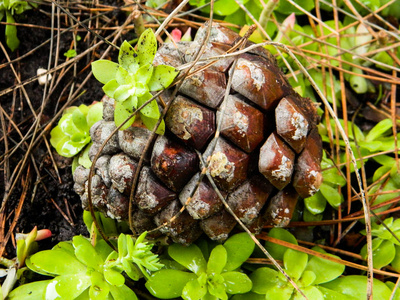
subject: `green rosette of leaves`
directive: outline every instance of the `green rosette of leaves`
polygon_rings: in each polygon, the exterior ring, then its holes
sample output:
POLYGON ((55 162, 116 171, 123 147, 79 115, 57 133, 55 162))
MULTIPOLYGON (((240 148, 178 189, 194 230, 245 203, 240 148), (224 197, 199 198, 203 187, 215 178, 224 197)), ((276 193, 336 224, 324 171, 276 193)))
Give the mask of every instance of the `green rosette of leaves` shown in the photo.
MULTIPOLYGON (((78 107, 74 106, 68 108, 64 111, 62 116, 56 127, 54 127, 50 133, 51 136, 50 141, 51 144, 61 156, 68 157, 72 157, 78 154, 84 147, 90 143, 91 139, 89 132, 90 128, 98 121, 102 119, 103 107, 101 102, 97 102, 97 103, 87 106, 83 104, 78 107)), ((86 168, 88 164, 82 163, 86 168)))
MULTIPOLYGON (((370 225, 372 226, 371 235, 375 238, 372 240, 373 262, 374 268, 379 269, 390 264, 396 271, 400 272, 400 241, 398 237, 400 236, 400 219, 393 220, 393 216, 384 220, 382 224, 379 225, 375 222, 370 225)), ((361 256, 365 259, 367 258, 367 245, 364 245, 360 252, 361 256)), ((365 235, 365 229, 360 232, 365 235)))
MULTIPOLYGON (((148 129, 153 130, 157 123, 161 115, 159 111, 158 105, 155 99, 151 100, 154 96, 149 92, 155 92, 167 88, 173 81, 179 72, 171 66, 163 65, 153 66, 153 62, 157 49, 157 42, 154 34, 151 29, 147 29, 139 38, 138 45, 136 50, 125 40, 121 46, 117 63, 107 60, 99 60, 92 63, 92 71, 97 80, 104 84, 103 89, 106 95, 116 100, 114 115, 116 126, 120 125, 130 118, 120 129, 123 130, 131 126, 135 119, 132 115, 135 110, 146 104, 139 112, 140 118, 148 129)), ((156 131, 159 134, 163 134, 165 130, 165 125, 163 119, 156 131)))
POLYGON ((8 299, 46 299, 50 300, 57 299, 94 299, 99 300, 104 299, 133 300, 138 299, 134 292, 125 284, 125 278, 122 271, 131 279, 136 281, 145 276, 150 272, 159 270, 163 265, 159 263, 158 256, 151 252, 152 245, 144 241, 146 231, 134 241, 130 236, 121 234, 118 239, 118 252, 112 250, 110 246, 102 239, 93 246, 89 240, 81 236, 75 236, 72 242, 61 242, 51 250, 47 250, 36 253, 26 260, 27 267, 38 274, 55 277, 52 279, 35 282, 20 286, 9 294, 8 299))
MULTIPOLYGON (((213 248, 209 254, 207 250, 201 250, 197 245, 193 244, 187 247, 179 244, 174 244, 168 247, 168 254, 175 262, 174 268, 164 269, 154 273, 146 283, 147 289, 156 297, 162 299, 170 299, 178 297, 185 299, 195 300, 204 299, 228 299, 229 295, 242 294, 250 291, 252 287, 252 283, 248 276, 237 269, 250 257, 254 249, 254 243, 247 233, 239 233, 229 238, 223 245, 219 245, 213 248), (209 257, 207 262, 205 257, 209 257)), ((173 266, 174 261, 169 265, 173 266)))

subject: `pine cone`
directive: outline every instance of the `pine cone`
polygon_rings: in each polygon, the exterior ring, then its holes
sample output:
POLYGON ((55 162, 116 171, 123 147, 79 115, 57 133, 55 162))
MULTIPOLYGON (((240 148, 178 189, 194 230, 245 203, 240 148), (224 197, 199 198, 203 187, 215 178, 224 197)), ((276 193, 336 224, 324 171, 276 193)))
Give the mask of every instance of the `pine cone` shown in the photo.
MULTIPOLYGON (((316 128, 318 118, 315 108, 309 99, 301 98, 291 87, 270 53, 262 48, 256 48, 250 52, 239 55, 234 69, 230 94, 224 99, 229 73, 233 67, 234 57, 225 58, 185 79, 176 97, 171 99, 168 89, 162 99, 171 104, 165 118, 167 130, 164 136, 158 136, 145 158, 145 165, 140 171, 140 177, 134 193, 133 224, 138 232, 149 230, 166 223, 160 230, 161 234, 171 237, 173 241, 188 244, 197 239, 203 232, 213 240, 224 241, 237 224, 233 216, 226 211, 216 191, 206 176, 200 183, 200 160, 208 163, 207 171, 212 177, 220 192, 239 219, 255 233, 264 225, 285 226, 289 223, 299 197, 308 197, 318 191, 322 178, 320 166, 322 155, 321 139, 316 128), (215 144, 209 142, 214 138, 219 123, 221 123, 220 135, 215 144), (201 159, 195 150, 203 154, 201 159), (177 213, 185 206, 183 213, 177 213), (177 214, 177 218, 167 222, 177 214)), ((132 188, 131 181, 138 167, 138 163, 151 132, 135 123, 132 127, 115 135, 107 144, 97 162, 91 188, 94 207, 110 217, 123 220, 128 219, 129 196, 132 188)), ((193 42, 180 42, 177 49, 171 44, 164 44, 156 53, 155 64, 166 64, 176 67, 193 60, 206 35, 207 26, 199 29, 193 42)), ((215 23, 212 28, 207 46, 202 58, 223 54, 241 38, 234 32, 215 23)), ((89 154, 92 159, 99 150, 101 144, 115 127, 113 120, 113 100, 105 96, 104 101, 104 119, 93 126, 91 134, 94 143, 89 154)), ((74 175, 75 189, 82 199, 83 206, 87 210, 88 170, 78 166, 74 175)))

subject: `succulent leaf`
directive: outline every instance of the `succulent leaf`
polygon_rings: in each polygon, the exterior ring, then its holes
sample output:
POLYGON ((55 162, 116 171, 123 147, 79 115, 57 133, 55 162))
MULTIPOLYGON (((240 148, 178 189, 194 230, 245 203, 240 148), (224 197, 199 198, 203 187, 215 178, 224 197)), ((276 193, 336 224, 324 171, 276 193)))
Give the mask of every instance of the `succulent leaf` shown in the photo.
POLYGON ((252 288, 252 282, 249 277, 245 274, 240 272, 232 271, 234 272, 226 272, 221 274, 221 275, 224 279, 224 283, 226 290, 227 293, 232 294, 241 294, 249 292, 252 288))
POLYGON ((147 64, 152 64, 157 50, 157 42, 154 34, 152 30, 153 29, 148 28, 150 29, 145 30, 141 35, 138 42, 137 52, 140 66, 143 66, 147 64))
POLYGON ((206 262, 201 251, 197 246, 193 244, 187 247, 178 244, 174 244, 168 247, 168 254, 176 261, 197 275, 201 273, 206 271, 206 262))
POLYGON ((178 270, 170 269, 162 269, 152 275, 145 285, 152 295, 164 299, 170 299, 180 297, 185 286, 189 281, 198 279, 195 274, 178 270))
POLYGON ((249 258, 253 251, 255 246, 255 243, 247 233, 239 233, 232 236, 224 243, 224 247, 227 252, 227 260, 226 264, 224 268, 225 271, 231 271, 236 269, 239 267, 249 258))
POLYGON ((45 275, 65 275, 82 273, 86 273, 86 266, 83 264, 72 255, 65 251, 61 250, 44 250, 36 253, 29 258, 28 258, 26 262, 28 267, 38 273, 45 275))
MULTIPOLYGON (((284 241, 297 245, 298 245, 296 238, 290 233, 286 230, 282 228, 272 228, 268 234, 268 236, 284 241)), ((268 251, 275 259, 279 260, 283 260, 284 254, 285 252, 288 248, 287 247, 272 243, 267 241, 265 245, 265 246, 268 251)))
POLYGON ((220 274, 225 266, 225 265, 227 261, 227 252, 223 245, 217 245, 211 252, 207 265, 207 274, 220 274))
POLYGON ((117 71, 119 67, 120 66, 116 63, 108 60, 99 60, 91 63, 93 74, 98 81, 104 84, 106 84, 110 81, 115 79, 117 71))

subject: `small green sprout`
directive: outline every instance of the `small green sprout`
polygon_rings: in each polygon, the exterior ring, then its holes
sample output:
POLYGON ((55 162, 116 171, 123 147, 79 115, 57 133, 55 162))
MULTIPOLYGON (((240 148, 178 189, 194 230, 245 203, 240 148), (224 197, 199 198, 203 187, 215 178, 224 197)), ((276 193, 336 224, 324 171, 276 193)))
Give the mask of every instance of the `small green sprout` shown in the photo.
MULTIPOLYGON (((15 0, 0 0, 0 22, 6 15, 6 23, 15 23, 14 15, 19 15, 26 11, 37 7, 37 3, 29 3, 25 1, 15 0)), ((12 52, 19 47, 20 42, 17 36, 17 29, 15 25, 6 25, 5 31, 6 43, 12 52)))
POLYGON ((125 277, 120 273, 125 272, 128 277, 136 281, 144 276, 148 277, 149 272, 159 270, 163 265, 159 263, 157 256, 150 251, 153 246, 144 241, 146 231, 134 241, 130 236, 121 234, 118 239, 118 253, 111 249, 104 240, 100 240, 93 246, 88 239, 81 236, 75 236, 72 242, 61 242, 52 249, 39 252, 28 258, 26 262, 29 269, 40 274, 54 277, 53 279, 22 285, 10 293, 9 299, 43 298, 50 299, 111 299, 138 299, 134 292, 125 284, 125 277))
POLYGON ((163 269, 154 273, 146 283, 147 289, 155 296, 162 299, 169 299, 179 297, 192 300, 205 299, 228 299, 228 295, 238 294, 242 294, 251 290, 252 284, 248 276, 237 269, 249 258, 254 249, 254 243, 247 233, 239 233, 229 238, 223 245, 219 245, 212 249, 207 262, 201 249, 194 244, 187 247, 182 245, 176 244, 169 246, 168 251, 169 256, 188 270, 168 269, 163 269))
POLYGON ((77 54, 75 49, 69 49, 68 51, 64 53, 64 56, 68 58, 72 58, 76 56, 77 54))
MULTIPOLYGON (((157 49, 157 42, 154 34, 151 29, 147 29, 140 37, 138 42, 137 51, 125 40, 121 46, 118 59, 119 63, 106 60, 99 60, 92 63, 92 71, 97 80, 104 84, 103 89, 108 96, 116 100, 114 115, 114 119, 117 127, 127 120, 135 110, 154 97, 150 92, 159 91, 168 87, 173 81, 179 72, 171 66, 163 65, 153 66, 153 62, 157 49)), ((161 115, 156 100, 154 99, 139 111, 139 115, 144 124, 151 130, 153 130, 161 115)), ((131 117, 121 128, 121 130, 127 129, 133 124, 135 117, 131 117)), ((163 120, 156 131, 159 134, 163 134, 165 130, 165 125, 163 120)))
POLYGON ((74 106, 67 108, 64 112, 57 126, 52 129, 51 134, 50 142, 60 155, 66 157, 72 157, 78 154, 91 140, 89 132, 90 128, 98 121, 102 119, 102 113, 103 109, 101 101, 88 106, 82 104, 78 107, 74 106))

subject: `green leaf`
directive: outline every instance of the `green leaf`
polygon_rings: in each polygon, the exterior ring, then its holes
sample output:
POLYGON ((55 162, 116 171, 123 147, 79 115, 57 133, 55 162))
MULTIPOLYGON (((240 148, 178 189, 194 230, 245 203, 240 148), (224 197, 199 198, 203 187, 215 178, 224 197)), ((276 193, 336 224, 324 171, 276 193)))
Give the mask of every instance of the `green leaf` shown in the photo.
POLYGON ((82 113, 80 109, 76 109, 72 114, 72 121, 77 129, 81 132, 89 132, 90 127, 89 129, 86 119, 86 115, 82 113))
POLYGON ((119 85, 125 85, 134 86, 133 76, 130 75, 126 69, 120 66, 119 66, 118 70, 117 70, 115 79, 119 85))
POLYGON ((328 182, 332 184, 342 186, 346 185, 347 182, 345 178, 341 175, 335 167, 331 168, 322 172, 324 182, 328 182))
POLYGON ((224 279, 220 274, 215 274, 215 275, 211 277, 208 281, 208 291, 210 295, 214 296, 218 299, 226 300, 229 298, 228 297, 225 290, 224 279))
POLYGON ((389 288, 390 289, 392 290, 392 294, 394 291, 394 295, 393 300, 400 300, 400 290, 397 288, 395 283, 390 281, 386 281, 385 283, 389 288))
POLYGON ((271 289, 267 290, 265 297, 265 299, 271 299, 287 300, 292 299, 293 295, 293 294, 295 290, 291 284, 285 284, 287 285, 276 286, 271 289))
POLYGON ((182 295, 181 295, 183 299, 197 300, 201 299, 205 296, 207 292, 207 288, 206 284, 200 284, 198 280, 191 280, 193 281, 188 281, 182 291, 182 295))
POLYGON ((120 65, 126 70, 127 70, 132 74, 136 73, 139 67, 139 61, 137 57, 138 55, 132 46, 126 41, 124 41, 121 46, 118 58, 119 64, 120 65))
MULTIPOLYGON (((70 137, 74 136, 75 135, 81 135, 83 139, 85 136, 85 132, 78 127, 76 125, 74 121, 73 115, 75 111, 79 111, 79 109, 74 109, 76 110, 71 110, 71 113, 67 113, 62 116, 58 124, 64 134, 70 137)), ((77 119, 78 123, 79 125, 79 121, 77 119)))
MULTIPOLYGON (((220 1, 217 1, 214 5, 214 12, 219 15, 222 16, 227 16, 232 14, 238 10, 239 9, 239 5, 233 0, 224 0, 220 1)), ((248 2, 248 0, 241 0, 240 3, 244 4, 248 2)))
MULTIPOLYGON (((307 299, 318 300, 324 300, 324 296, 320 290, 316 287, 312 286, 308 286, 304 288, 301 288, 301 290, 307 298, 307 299)), ((303 300, 304 298, 299 292, 295 291, 295 295, 293 299, 294 300, 303 300)))
POLYGON ((135 293, 129 288, 125 285, 124 285, 120 287, 112 286, 110 286, 110 292, 113 297, 114 300, 127 300, 125 299, 134 300, 138 300, 138 299, 135 293))
MULTIPOLYGON (((192 280, 196 280, 198 278, 195 274, 178 270, 168 269, 162 269, 162 270, 155 272, 146 283, 146 287, 153 296, 163 299, 170 299, 180 297, 183 289, 187 283, 192 280)), ((169 248, 174 245, 177 245, 173 243, 169 248)))
POLYGON ((175 68, 170 66, 164 65, 159 65, 155 67, 149 82, 148 83, 149 90, 153 92, 165 89, 170 85, 179 73, 175 68))
POLYGON ((386 119, 381 121, 373 127, 367 135, 365 139, 366 142, 370 142, 373 141, 378 138, 383 136, 387 131, 392 129, 393 124, 391 119, 386 119))
POLYGON ((84 148, 86 144, 90 142, 90 138, 89 136, 79 142, 73 142, 68 136, 64 136, 64 138, 56 145, 56 149, 59 154, 65 157, 72 157, 76 155, 78 153, 84 148))
POLYGON ((52 248, 52 250, 61 251, 65 251, 69 254, 73 256, 74 256, 74 248, 71 241, 65 242, 67 241, 62 241, 64 242, 60 242, 52 248))
POLYGON ((92 163, 89 157, 89 152, 91 147, 93 143, 89 143, 85 148, 84 151, 81 152, 78 157, 78 161, 79 165, 81 165, 88 169, 91 167, 92 163))
POLYGON ((91 245, 90 241, 85 238, 82 236, 74 236, 73 239, 73 244, 75 248, 75 254, 78 260, 80 261, 89 267, 99 271, 104 263, 100 255, 96 252, 95 248, 91 245))
MULTIPOLYGON (((305 270, 311 271, 316 275, 316 279, 312 284, 315 285, 331 281, 335 279, 340 276, 344 272, 345 266, 341 264, 324 259, 316 256, 312 256, 309 260, 305 270)), ((323 253, 331 257, 335 258, 340 259, 340 257, 330 254, 328 254, 319 247, 314 247, 313 250, 323 253)))
POLYGON ((305 253, 300 252, 289 248, 285 251, 283 260, 285 268, 291 277, 296 281, 300 278, 302 274, 306 267, 308 260, 308 255, 305 253))
MULTIPOLYGON (((290 233, 286 230, 282 228, 272 228, 268 234, 268 236, 284 241, 297 245, 298 245, 296 238, 290 233)), ((277 260, 283 260, 283 257, 285 252, 288 248, 284 246, 283 246, 270 242, 266 241, 265 246, 266 250, 277 260)))
MULTIPOLYGON (((131 116, 133 112, 126 109, 122 102, 116 102, 115 104, 114 117, 115 124, 117 127, 121 125, 125 120, 131 116)), ((135 116, 134 116, 128 120, 120 129, 120 130, 124 130, 130 127, 133 123, 135 119, 135 116)))
POLYGON ((137 47, 137 51, 139 63, 140 66, 143 66, 147 64, 152 64, 153 61, 157 50, 157 43, 156 38, 151 28, 147 28, 141 35, 138 42, 137 47))
POLYGON ((342 197, 339 193, 337 188, 334 188, 327 184, 322 184, 320 187, 320 191, 321 193, 333 208, 337 209, 340 205, 342 202, 342 197))
POLYGON ((116 73, 119 67, 120 66, 116 63, 108 60, 99 60, 92 62, 91 67, 92 65, 92 70, 93 74, 98 81, 104 84, 106 84, 116 78, 116 73))
MULTIPOLYGON (((323 284, 322 287, 330 289, 335 291, 355 298, 356 299, 366 299, 367 283, 367 277, 358 275, 350 275, 346 276, 340 277, 330 282, 323 284)), ((389 299, 391 294, 391 290, 382 282, 376 279, 373 279, 373 294, 375 299, 389 299)))
MULTIPOLYGON (((400 196, 400 192, 399 194, 398 189, 399 188, 392 179, 391 179, 386 182, 386 183, 383 188, 380 185, 373 187, 370 191, 371 196, 373 193, 377 192, 378 188, 380 189, 379 191, 380 195, 377 196, 374 202, 374 206, 385 202, 400 196)), ((375 209, 374 210, 375 213, 386 210, 386 209, 390 206, 386 205, 385 206, 375 209)))
POLYGON ((375 170, 374 174, 372 179, 374 183, 380 180, 382 180, 381 178, 387 173, 391 170, 391 166, 389 166, 383 165, 375 170))
POLYGON ((123 259, 122 262, 123 268, 125 272, 132 280, 137 281, 141 278, 141 273, 138 267, 130 261, 126 259, 123 259))
POLYGON ((49 283, 46 288, 46 300, 55 299, 75 299, 81 294, 89 287, 91 283, 90 281, 90 277, 85 274, 70 274, 66 275, 58 276, 51 281, 49 283))
POLYGON ((64 52, 64 56, 68 58, 72 58, 76 56, 77 54, 76 50, 74 49, 70 49, 66 52, 64 52))
POLYGON ((323 218, 323 213, 313 215, 307 208, 303 210, 303 221, 306 222, 317 222, 322 220, 323 218))
POLYGON ((348 295, 345 295, 341 293, 321 286, 317 286, 317 287, 321 292, 324 296, 324 299, 327 300, 360 300, 356 298, 348 295))
POLYGON ((114 98, 114 94, 116 89, 120 86, 116 80, 117 79, 112 79, 103 86, 103 88, 102 88, 106 95, 110 97, 110 98, 114 98))
POLYGON ((239 272, 231 271, 233 272, 226 272, 221 274, 221 275, 224 279, 224 284, 226 288, 226 292, 230 294, 240 294, 249 292, 252 288, 252 282, 248 276, 246 274, 239 272))
POLYGON ((314 272, 309 270, 305 270, 302 275, 300 279, 298 281, 299 286, 306 287, 311 285, 315 282, 316 276, 316 275, 314 272))
POLYGON ((220 274, 222 271, 227 261, 227 252, 224 247, 225 246, 219 245, 218 244, 211 252, 209 260, 207 264, 207 274, 211 275, 212 274, 220 274))
POLYGON ((91 285, 89 289, 89 295, 90 299, 97 299, 101 300, 106 299, 109 293, 109 284, 105 281, 104 280, 103 275, 98 272, 95 271, 91 273, 90 281, 91 279, 91 285))
POLYGON ((142 66, 141 66, 135 74, 135 81, 138 82, 139 82, 144 85, 147 86, 149 82, 152 77, 153 71, 154 68, 152 64, 147 64, 142 66))
POLYGON ((121 273, 113 269, 107 268, 105 268, 103 273, 105 280, 110 284, 119 287, 123 286, 125 282, 125 280, 124 276, 120 274, 121 273))
POLYGON ((258 294, 251 292, 247 292, 249 293, 241 294, 237 294, 230 298, 232 300, 265 300, 265 295, 258 294))
MULTIPOLYGON (((152 131, 157 124, 158 123, 158 119, 156 119, 150 118, 140 113, 140 117, 142 121, 148 129, 152 131)), ((161 122, 156 131, 157 134, 162 135, 165 133, 165 124, 164 120, 161 120, 161 122)))
POLYGON ((94 104, 89 106, 89 109, 86 116, 86 119, 88 127, 91 128, 96 122, 100 121, 103 117, 103 104, 102 102, 98 102, 94 104))
POLYGON ((128 255, 128 244, 127 239, 130 237, 128 237, 124 234, 120 234, 118 238, 118 254, 119 258, 122 258, 128 255))
POLYGON ((95 247, 96 251, 101 257, 102 261, 104 261, 105 262, 109 256, 113 251, 113 250, 105 241, 101 239, 102 240, 97 241, 95 247))
POLYGON ((304 199, 304 203, 309 212, 310 212, 314 215, 324 212, 326 205, 326 199, 322 196, 321 192, 317 192, 317 193, 310 197, 304 199))
POLYGON ((206 271, 206 262, 200 249, 194 244, 189 246, 185 246, 178 244, 173 244, 168 247, 168 255, 176 261, 191 271, 198 275, 201 273, 206 271))
MULTIPOLYGON (((372 241, 374 249, 373 252, 373 264, 374 268, 379 269, 390 264, 395 257, 396 253, 395 247, 393 243, 393 242, 386 240, 381 240, 377 238, 372 241), (375 243, 379 243, 379 247, 374 247, 375 243)), ((365 245, 361 251, 361 254, 365 259, 366 255, 366 247, 365 245)))
MULTIPOLYGON (((294 12, 297 15, 301 15, 305 13, 301 11, 287 1, 280 1, 278 6, 275 10, 285 15, 288 15, 294 12)), ((292 2, 294 2, 304 9, 306 11, 310 11, 314 8, 315 4, 314 1, 304 0, 295 0, 292 2)))
POLYGON ((29 299, 36 300, 36 299, 40 300, 42 299, 48 284, 51 280, 44 280, 42 281, 37 281, 22 285, 15 289, 10 292, 7 297, 8 300, 22 300, 29 299))
POLYGON ((36 253, 26 260, 27 266, 32 270, 38 273, 45 275, 65 275, 82 273, 83 275, 86 271, 86 266, 84 265, 72 255, 65 251, 59 250, 44 250, 36 253))
POLYGON ((236 269, 240 267, 250 256, 253 252, 255 245, 254 241, 251 238, 247 233, 239 233, 230 237, 223 245, 227 252, 227 261, 224 270, 227 271, 231 271, 236 269))
POLYGON ((395 256, 391 262, 391 266, 398 272, 400 272, 400 246, 396 245, 394 245, 395 247, 395 256))
MULTIPOLYGON (((17 36, 17 29, 15 25, 6 25, 5 33, 7 46, 9 47, 11 51, 13 51, 17 49, 20 43, 20 42, 17 36)), ((9 11, 7 9, 6 11, 6 19, 7 23, 15 23, 15 21, 13 17, 9 11)))
POLYGON ((50 142, 53 147, 56 148, 59 143, 65 138, 65 135, 61 129, 60 126, 57 126, 53 128, 50 133, 50 142))
POLYGON ((280 279, 278 271, 276 271, 270 268, 265 267, 261 267, 254 271, 250 276, 253 285, 252 288, 252 292, 254 292, 258 294, 263 294, 267 293, 267 291, 279 286, 285 285, 285 282, 280 279))

